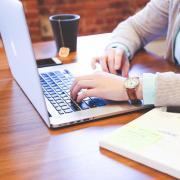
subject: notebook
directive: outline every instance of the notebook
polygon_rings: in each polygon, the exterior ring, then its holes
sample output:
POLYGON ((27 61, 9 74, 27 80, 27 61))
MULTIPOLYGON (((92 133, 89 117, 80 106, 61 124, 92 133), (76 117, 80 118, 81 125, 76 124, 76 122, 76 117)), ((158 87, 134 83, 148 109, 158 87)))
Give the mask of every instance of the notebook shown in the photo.
POLYGON ((85 99, 78 105, 70 96, 70 87, 74 79, 74 76, 78 76, 84 73, 92 73, 91 68, 84 68, 76 63, 67 64, 41 68, 37 68, 36 62, 29 33, 28 27, 27 25, 23 7, 21 2, 17 0, 2 0, 0 7, 0 31, 3 43, 8 60, 11 71, 14 78, 29 99, 48 127, 53 128, 62 127, 93 120, 101 118, 133 111, 149 107, 143 105, 135 106, 131 105, 127 102, 120 103, 108 101, 94 97, 85 99))
POLYGON ((177 178, 180 178, 180 155, 179 157, 180 151, 180 113, 174 113, 166 112, 166 108, 164 107, 162 108, 156 108, 143 115, 129 123, 116 130, 108 135, 107 135, 100 140, 100 147, 104 148, 121 155, 143 164, 160 171, 168 174, 177 178))

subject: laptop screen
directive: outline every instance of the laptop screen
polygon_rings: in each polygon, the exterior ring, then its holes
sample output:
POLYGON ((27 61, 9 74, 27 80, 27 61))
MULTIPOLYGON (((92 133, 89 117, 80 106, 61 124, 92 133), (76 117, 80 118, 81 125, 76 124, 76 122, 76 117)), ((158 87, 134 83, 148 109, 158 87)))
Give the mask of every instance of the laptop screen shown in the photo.
POLYGON ((41 87, 35 59, 34 55, 31 41, 27 25, 23 7, 21 2, 17 0, 1 0, 0 11, 0 31, 2 38, 9 65, 14 78, 35 107, 40 114, 49 126, 49 120, 47 111, 42 91, 42 87, 41 87))

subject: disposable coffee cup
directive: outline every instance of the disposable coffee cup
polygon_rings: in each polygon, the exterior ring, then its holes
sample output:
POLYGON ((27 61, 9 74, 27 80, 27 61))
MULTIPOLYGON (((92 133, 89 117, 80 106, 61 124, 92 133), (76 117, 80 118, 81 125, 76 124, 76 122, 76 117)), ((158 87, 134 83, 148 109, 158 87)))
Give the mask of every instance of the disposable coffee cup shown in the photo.
POLYGON ((53 15, 49 17, 49 18, 54 36, 54 39, 56 43, 57 51, 58 52, 61 47, 65 47, 70 49, 70 52, 72 52, 76 51, 77 45, 78 23, 79 25, 80 16, 76 14, 56 14, 58 15, 53 15))

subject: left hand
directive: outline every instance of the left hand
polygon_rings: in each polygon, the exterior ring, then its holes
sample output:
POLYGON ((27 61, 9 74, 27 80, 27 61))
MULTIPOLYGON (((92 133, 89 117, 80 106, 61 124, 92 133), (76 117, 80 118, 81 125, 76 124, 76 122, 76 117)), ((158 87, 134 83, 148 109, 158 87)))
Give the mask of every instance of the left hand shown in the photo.
POLYGON ((104 72, 96 72, 95 74, 83 76, 76 78, 71 88, 71 97, 78 102, 82 101, 84 98, 89 97, 97 97, 110 100, 119 101, 126 101, 128 100, 128 96, 126 92, 126 90, 124 86, 124 82, 125 78, 112 74, 104 72), (82 89, 86 89, 85 91, 81 91, 82 89))
POLYGON ((91 64, 93 69, 96 69, 96 64, 99 63, 101 65, 102 69, 104 72, 108 72, 114 74, 119 74, 120 71, 123 77, 128 77, 129 67, 130 69, 130 64, 125 52, 125 50, 119 47, 116 48, 109 48, 104 51, 101 56, 94 57, 92 60, 91 64))

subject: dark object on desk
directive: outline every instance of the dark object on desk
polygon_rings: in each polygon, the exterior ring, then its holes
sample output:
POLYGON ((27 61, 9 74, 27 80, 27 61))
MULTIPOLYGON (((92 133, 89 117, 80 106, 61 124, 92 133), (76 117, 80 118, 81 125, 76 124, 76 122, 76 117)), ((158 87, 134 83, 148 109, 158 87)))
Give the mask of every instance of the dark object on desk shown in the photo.
POLYGON ((50 22, 52 27, 53 35, 54 33, 54 38, 56 43, 57 51, 58 52, 61 47, 69 48, 70 50, 70 52, 72 52, 76 51, 77 45, 78 23, 79 25, 80 16, 76 14, 57 14, 49 17, 50 22))
POLYGON ((36 61, 37 63, 37 67, 39 68, 51 66, 54 66, 62 64, 62 62, 58 59, 55 57, 53 58, 40 59, 36 61))
POLYGON ((169 106, 171 107, 167 107, 167 112, 180 113, 180 106, 169 106))

